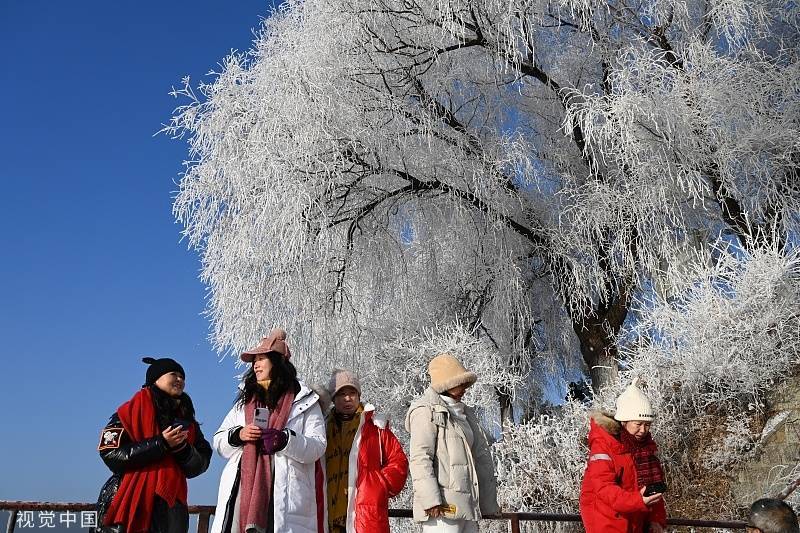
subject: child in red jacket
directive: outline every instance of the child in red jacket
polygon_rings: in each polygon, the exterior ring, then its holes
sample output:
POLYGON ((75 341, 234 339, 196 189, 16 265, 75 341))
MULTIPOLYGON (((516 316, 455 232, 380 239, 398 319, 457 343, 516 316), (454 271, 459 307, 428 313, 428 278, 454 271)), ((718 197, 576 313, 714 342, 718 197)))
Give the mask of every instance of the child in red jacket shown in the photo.
POLYGON ((601 412, 595 412, 591 414, 589 437, 589 457, 583 480, 580 497, 580 512, 587 533, 662 533, 666 524, 666 513, 662 493, 664 489, 664 474, 657 456, 657 447, 649 432, 654 416, 650 401, 638 387, 638 378, 617 398, 616 413, 613 417, 601 412))

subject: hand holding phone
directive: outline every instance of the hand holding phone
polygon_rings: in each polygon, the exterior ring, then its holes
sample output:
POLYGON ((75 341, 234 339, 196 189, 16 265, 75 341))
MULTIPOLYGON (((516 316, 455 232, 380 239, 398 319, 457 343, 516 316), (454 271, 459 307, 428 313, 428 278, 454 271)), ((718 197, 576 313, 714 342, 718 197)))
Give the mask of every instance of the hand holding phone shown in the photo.
POLYGON ((191 426, 191 422, 187 420, 178 418, 176 418, 173 422, 171 426, 173 428, 178 428, 182 431, 187 431, 191 426))
POLYGON ((239 429, 239 438, 244 442, 255 442, 261 438, 262 429, 258 427, 253 424, 249 424, 239 429))
POLYGON ((182 446, 186 440, 188 433, 177 426, 173 425, 162 431, 162 436, 170 449, 176 449, 182 446))
POLYGON ((651 496, 655 494, 663 493, 667 491, 667 487, 665 482, 657 482, 655 483, 647 484, 644 492, 642 496, 651 496))

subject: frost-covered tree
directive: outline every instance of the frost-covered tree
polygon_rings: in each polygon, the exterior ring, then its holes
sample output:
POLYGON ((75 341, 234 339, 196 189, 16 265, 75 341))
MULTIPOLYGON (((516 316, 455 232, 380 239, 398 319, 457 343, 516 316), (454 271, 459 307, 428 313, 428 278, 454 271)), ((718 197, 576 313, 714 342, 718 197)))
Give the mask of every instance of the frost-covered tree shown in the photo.
MULTIPOLYGON (((547 386, 546 377, 588 372, 598 393, 593 402, 607 408, 632 375, 644 376, 660 415, 656 430, 671 481, 671 506, 681 510, 705 476, 724 475, 751 452, 759 430, 754 420, 769 382, 798 363, 798 216, 800 204, 799 19, 797 4, 770 0, 609 1, 469 0, 419 2, 400 0, 309 0, 287 2, 266 20, 249 52, 228 56, 214 80, 195 89, 188 80, 178 93, 189 98, 166 130, 189 141, 191 156, 174 207, 190 244, 200 249, 215 343, 223 352, 247 347, 274 324, 288 328, 303 374, 315 381, 335 365, 355 367, 364 377, 365 396, 389 408, 401 439, 404 402, 425 387, 425 364, 439 350, 455 350, 482 378, 469 393, 500 440, 494 447, 505 508, 574 512, 585 456, 586 406, 573 400, 554 410, 509 413, 513 398, 535 400, 547 386)), ((733 509, 730 499, 704 491, 704 509, 733 509)))
MULTIPOLYGON (((622 348, 629 364, 619 384, 598 397, 594 406, 567 401, 554 412, 540 414, 509 428, 503 440, 494 446, 503 501, 508 508, 555 512, 575 512, 586 456, 587 411, 594 407, 613 411, 614 399, 635 375, 646 380, 645 388, 657 415, 653 428, 670 487, 667 499, 671 516, 735 518, 741 506, 765 495, 754 491, 747 502, 737 501, 732 490, 737 469, 760 452, 760 442, 769 430, 764 424, 764 415, 769 409, 768 398, 777 383, 796 370, 800 361, 800 257, 797 252, 785 254, 774 248, 761 249, 749 255, 722 246, 712 249, 717 260, 712 267, 687 268, 673 281, 677 294, 665 299, 654 294, 647 302, 634 302, 640 319, 621 333, 630 340, 622 348)), ((773 497, 799 476, 800 464, 775 464, 776 479, 773 497)))
MULTIPOLYGON (((596 389, 613 381, 618 369, 617 335, 629 314, 633 296, 644 293, 686 255, 687 243, 705 244, 727 234, 744 250, 780 245, 796 229, 800 189, 798 14, 796 4, 770 0, 643 1, 545 0, 306 0, 286 2, 265 21, 250 52, 228 56, 214 80, 195 91, 188 81, 180 92, 191 100, 177 111, 168 131, 187 138, 192 153, 173 208, 191 244, 201 250, 214 340, 221 350, 240 350, 276 323, 291 331, 310 373, 334 363, 361 367, 380 353, 382 369, 405 364, 389 347, 415 337, 420 331, 458 323, 493 345, 509 375, 526 377, 533 371, 575 371, 583 361, 596 389)), ((514 391, 498 383, 496 392, 507 411, 514 391)))

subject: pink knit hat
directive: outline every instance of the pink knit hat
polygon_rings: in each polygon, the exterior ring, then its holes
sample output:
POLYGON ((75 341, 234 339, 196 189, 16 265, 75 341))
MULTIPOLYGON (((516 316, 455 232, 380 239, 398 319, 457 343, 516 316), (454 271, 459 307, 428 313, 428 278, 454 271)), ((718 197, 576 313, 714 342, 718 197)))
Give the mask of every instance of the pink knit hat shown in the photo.
POLYGON ((268 336, 262 338, 260 342, 257 346, 246 351, 241 354, 240 359, 245 362, 250 363, 254 360, 256 355, 265 354, 272 352, 276 352, 280 354, 288 361, 291 357, 291 353, 286 341, 287 333, 281 328, 274 328, 268 336))

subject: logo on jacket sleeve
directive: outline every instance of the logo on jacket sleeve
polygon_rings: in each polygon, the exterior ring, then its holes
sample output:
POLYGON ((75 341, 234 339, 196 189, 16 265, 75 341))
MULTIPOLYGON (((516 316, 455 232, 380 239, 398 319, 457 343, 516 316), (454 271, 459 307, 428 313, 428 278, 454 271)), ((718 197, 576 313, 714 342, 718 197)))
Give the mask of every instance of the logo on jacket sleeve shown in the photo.
POLYGON ((124 430, 123 428, 107 428, 101 433, 100 440, 98 447, 98 452, 107 449, 114 449, 119 448, 124 430))

